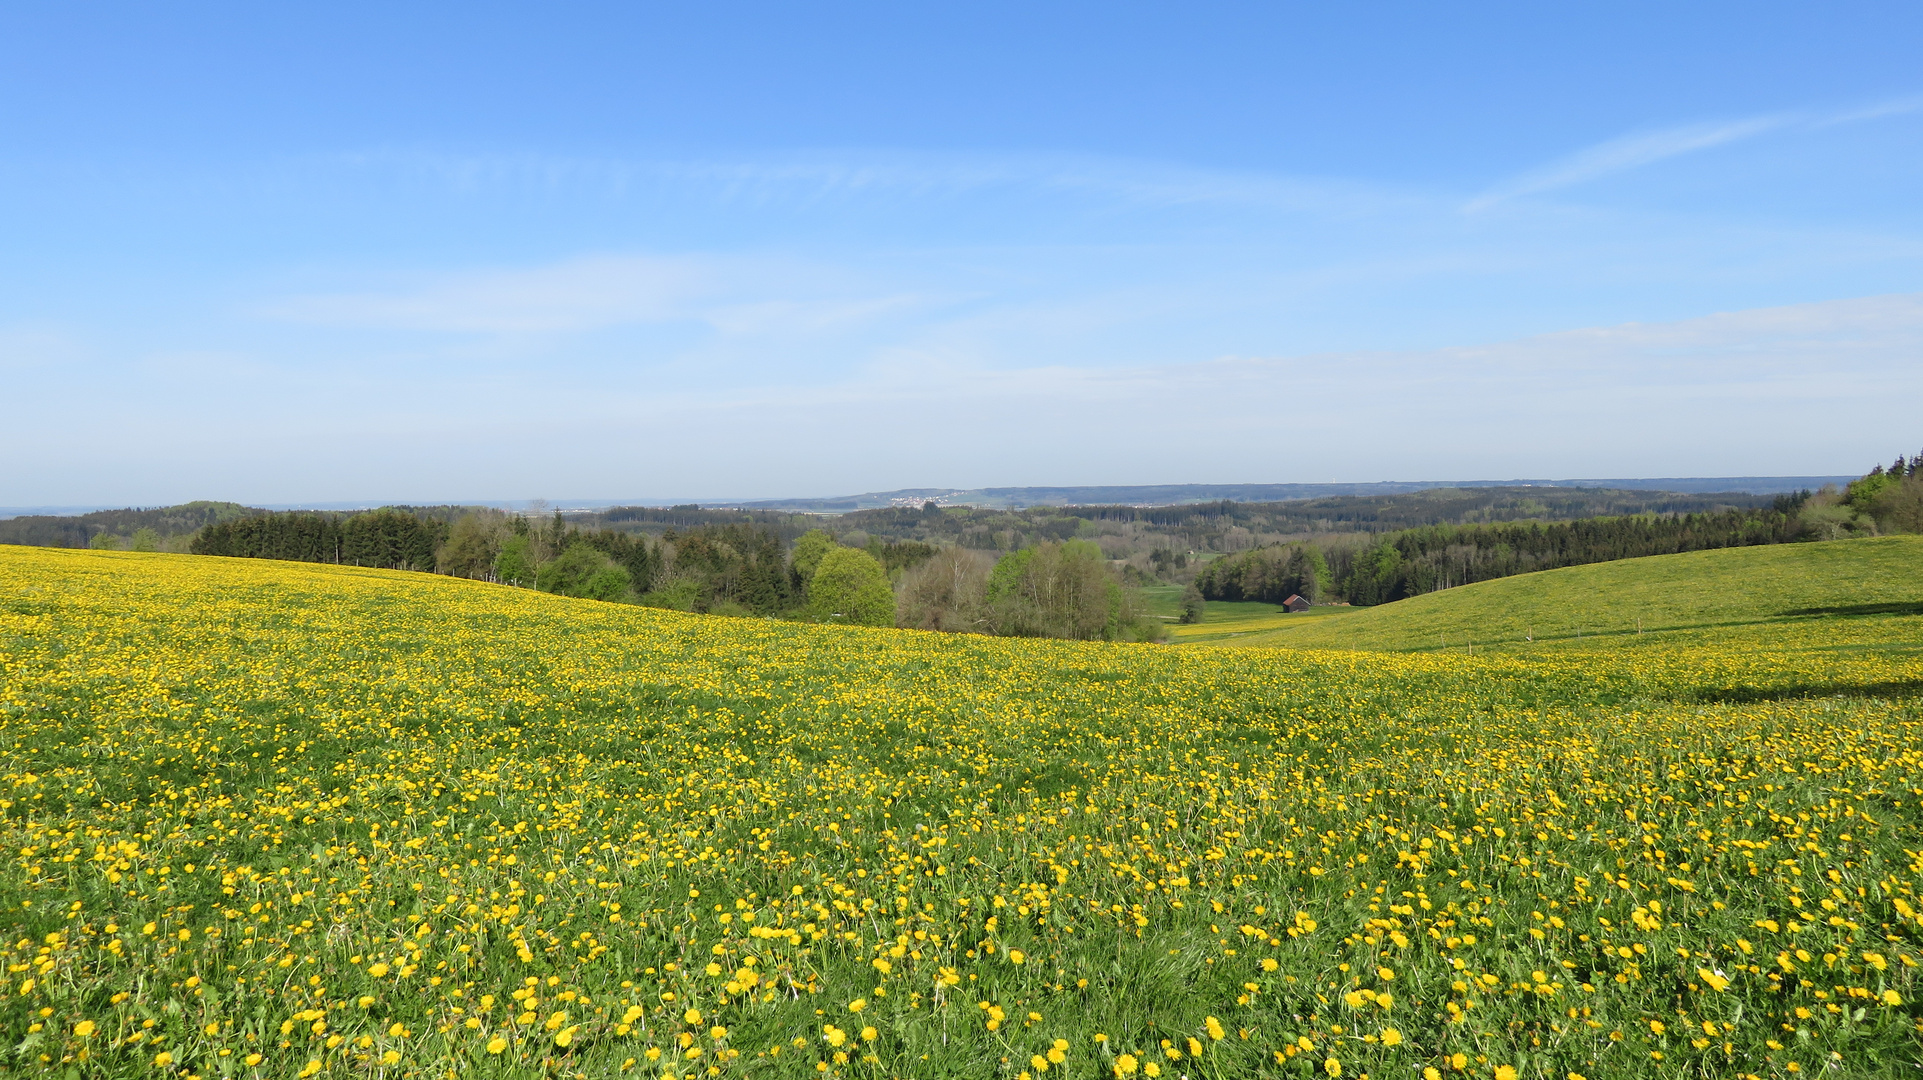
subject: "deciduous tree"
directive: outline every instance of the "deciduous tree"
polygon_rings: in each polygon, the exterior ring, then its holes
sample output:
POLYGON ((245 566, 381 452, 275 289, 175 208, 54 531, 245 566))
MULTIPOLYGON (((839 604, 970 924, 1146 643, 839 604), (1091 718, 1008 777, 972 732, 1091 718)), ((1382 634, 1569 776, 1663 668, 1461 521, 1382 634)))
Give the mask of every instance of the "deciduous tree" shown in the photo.
POLYGON ((885 572, 880 563, 864 551, 851 548, 835 547, 820 557, 808 584, 808 612, 814 619, 824 622, 842 622, 871 626, 890 626, 895 622, 895 600, 885 572))

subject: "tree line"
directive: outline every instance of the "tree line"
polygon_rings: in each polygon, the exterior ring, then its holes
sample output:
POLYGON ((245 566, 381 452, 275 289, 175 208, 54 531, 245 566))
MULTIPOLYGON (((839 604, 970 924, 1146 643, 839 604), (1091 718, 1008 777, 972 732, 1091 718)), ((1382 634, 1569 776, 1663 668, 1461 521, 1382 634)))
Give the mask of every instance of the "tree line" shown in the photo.
POLYGON ((858 510, 832 519, 831 530, 857 546, 872 537, 968 548, 998 555, 1040 544, 1079 540, 1095 543, 1131 584, 1191 583, 1208 557, 1309 541, 1331 559, 1365 550, 1380 535, 1419 526, 1637 515, 1670 515, 1768 507, 1771 497, 1736 493, 1706 494, 1528 486, 1438 489, 1388 495, 1336 496, 1275 503, 1216 501, 1167 506, 1052 506, 1006 509, 934 505, 858 510))
POLYGON ((1887 533, 1923 533, 1923 451, 1907 459, 1899 454, 1887 469, 1880 464, 1839 492, 1827 491, 1818 494, 1817 505, 1808 516, 1817 518, 1822 529, 1833 535, 1855 535, 1887 533))
POLYGON ((793 512, 699 507, 622 507, 546 518, 459 506, 391 507, 369 512, 261 511, 225 503, 0 521, 0 542, 170 550, 431 571, 563 594, 697 612, 901 625, 999 634, 1139 639, 1159 636, 1157 620, 1143 618, 1132 586, 1161 580, 1188 585, 1181 604, 1184 621, 1199 619, 1205 599, 1377 603, 1480 580, 1581 563, 1733 545, 1923 530, 1923 454, 1872 470, 1845 490, 1785 497, 1528 487, 1441 489, 1382 496, 1343 496, 1269 504, 1226 501, 1163 507, 1039 507, 1004 510, 934 505, 853 512, 831 520, 793 512), (831 561, 829 577, 814 580, 823 557, 845 550, 831 561), (893 599, 881 605, 876 579, 893 599))
MULTIPOLYGON (((842 544, 868 550, 892 573, 942 547, 961 546, 995 557, 1035 545, 1080 540, 1094 543, 1130 584, 1190 582, 1206 557, 1310 539, 1328 550, 1366 547, 1376 535, 1421 525, 1469 524, 1518 519, 1555 520, 1603 515, 1692 513, 1767 505, 1768 499, 1746 496, 1511 486, 1496 488, 1436 489, 1392 495, 1340 496, 1272 503, 1219 501, 1169 506, 1063 506, 1012 510, 932 505, 855 512, 832 518, 789 511, 696 506, 620 507, 567 514, 569 524, 584 531, 628 533, 656 545, 673 532, 677 537, 740 524, 774 535, 785 548, 809 530, 825 528, 842 544)), ((195 532, 221 519, 260 516, 267 512, 229 504, 202 504, 158 510, 110 511, 68 518, 44 517, 0 520, 0 541, 61 546, 150 547, 185 552, 195 532), (128 536, 144 526, 158 531, 133 541, 128 536)), ((390 507, 451 527, 475 507, 390 507)), ((336 523, 352 514, 320 514, 336 523)))
POLYGON ((1541 570, 1629 558, 1821 538, 1803 517, 1810 493, 1776 497, 1768 507, 1670 515, 1633 515, 1560 522, 1516 522, 1462 525, 1435 525, 1392 532, 1361 548, 1305 542, 1274 546, 1215 559, 1198 574, 1195 583, 1202 596, 1212 600, 1259 600, 1278 604, 1294 594, 1315 603, 1338 599, 1359 605, 1381 604, 1450 587, 1541 570))
POLYGON ((1144 613, 1135 589, 1128 588, 1097 545, 1084 540, 1044 541, 995 558, 975 549, 947 546, 901 577, 897 609, 897 625, 919 629, 1089 640, 1155 641, 1167 634, 1160 622, 1144 613))
POLYGON ((447 521, 392 508, 362 513, 272 512, 210 524, 193 540, 193 553, 430 571, 568 596, 702 613, 862 625, 899 625, 958 632, 1112 640, 1155 640, 1163 635, 1159 622, 1146 616, 1097 546, 1084 541, 1046 542, 995 558, 977 551, 916 541, 886 541, 872 536, 854 546, 817 527, 786 544, 777 529, 742 520, 666 528, 657 538, 608 528, 582 528, 557 513, 545 521, 491 510, 473 510, 447 521))
POLYGON ((923 506, 852 511, 836 519, 837 529, 891 537, 947 541, 977 548, 1007 550, 1015 546, 999 542, 996 537, 1019 536, 1026 542, 1094 537, 1104 525, 1130 525, 1189 538, 1191 550, 1227 550, 1219 545, 1236 528, 1248 533, 1301 534, 1348 532, 1380 533, 1433 524, 1467 524, 1512 520, 1560 520, 1639 514, 1671 515, 1768 506, 1772 498, 1738 493, 1697 495, 1671 492, 1525 486, 1442 488, 1390 495, 1336 496, 1278 502, 1215 501, 1161 506, 1071 506, 1007 509, 923 506))
POLYGON ((102 549, 165 550, 184 552, 194 533, 217 522, 265 512, 230 502, 198 501, 164 508, 102 510, 80 515, 26 515, 0 520, 0 543, 52 547, 90 547, 102 549))
POLYGON ((446 523, 394 509, 347 515, 294 511, 218 521, 202 529, 189 547, 192 554, 263 558, 424 571, 435 569, 438 551, 447 533, 446 523))

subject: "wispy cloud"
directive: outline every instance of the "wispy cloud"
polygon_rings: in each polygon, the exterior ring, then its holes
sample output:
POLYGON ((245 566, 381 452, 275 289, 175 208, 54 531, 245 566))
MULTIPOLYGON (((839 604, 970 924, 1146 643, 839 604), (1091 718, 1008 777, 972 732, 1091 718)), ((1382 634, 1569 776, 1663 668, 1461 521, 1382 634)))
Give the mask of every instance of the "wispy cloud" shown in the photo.
POLYGON ((389 291, 295 297, 268 305, 262 313, 272 318, 323 325, 465 333, 532 333, 581 330, 628 322, 665 320, 685 311, 689 300, 708 284, 709 272, 700 263, 654 258, 621 257, 581 259, 542 268, 452 275, 421 287, 389 291))
POLYGON ((702 323, 729 334, 809 333, 846 327, 927 302, 926 298, 870 287, 833 268, 769 258, 678 257, 625 255, 579 258, 543 266, 445 275, 420 284, 379 291, 298 296, 270 303, 259 312, 274 320, 363 329, 392 329, 462 334, 538 335, 586 332, 615 326, 684 321, 702 323))
POLYGON ((860 149, 811 151, 748 159, 621 159, 539 154, 470 155, 423 149, 378 148, 289 163, 296 168, 340 168, 389 173, 463 193, 526 189, 590 191, 617 197, 666 189, 694 190, 720 202, 752 206, 854 199, 936 200, 997 190, 1060 194, 1117 205, 1141 206, 1222 205, 1317 213, 1406 207, 1432 198, 1386 185, 1343 179, 1283 176, 1254 171, 1204 168, 1162 161, 1086 155, 904 152, 860 149))
POLYGON ((1817 121, 1815 126, 1833 126, 1861 122, 1923 111, 1923 94, 1887 100, 1825 116, 1817 121))
POLYGON ((1628 171, 1671 158, 1703 151, 1791 128, 1815 129, 1868 121, 1923 111, 1923 94, 1827 112, 1793 111, 1732 120, 1697 123, 1625 135, 1584 149, 1496 185, 1469 202, 1463 209, 1474 213, 1515 198, 1578 185, 1611 174, 1628 171))
POLYGON ((1720 123, 1696 124, 1625 136, 1600 143, 1495 187, 1468 203, 1465 209, 1473 213, 1514 198, 1581 184, 1605 175, 1626 171, 1662 160, 1743 140, 1786 126, 1796 118, 1785 114, 1720 123))

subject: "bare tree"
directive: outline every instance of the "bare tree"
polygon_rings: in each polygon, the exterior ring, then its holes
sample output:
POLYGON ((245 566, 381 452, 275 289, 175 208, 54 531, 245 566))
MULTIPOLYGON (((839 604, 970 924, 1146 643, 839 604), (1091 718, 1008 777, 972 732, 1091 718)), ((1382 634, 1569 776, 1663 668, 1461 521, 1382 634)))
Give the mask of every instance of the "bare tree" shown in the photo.
POLYGON ((955 632, 983 632, 987 630, 985 595, 992 559, 984 552, 958 547, 944 547, 931 559, 903 573, 897 592, 897 625, 909 628, 955 632))

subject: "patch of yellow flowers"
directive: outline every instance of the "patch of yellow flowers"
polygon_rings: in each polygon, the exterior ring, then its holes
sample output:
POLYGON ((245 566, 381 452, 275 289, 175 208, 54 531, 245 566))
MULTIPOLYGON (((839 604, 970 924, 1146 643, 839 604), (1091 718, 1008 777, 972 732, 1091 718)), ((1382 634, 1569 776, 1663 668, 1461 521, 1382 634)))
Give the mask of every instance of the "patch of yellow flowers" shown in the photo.
POLYGON ((1906 690, 1923 682, 1915 647, 1719 652, 1713 641, 1661 654, 1533 658, 1201 651, 817 627, 653 612, 410 574, 208 558, 0 547, 0 1028, 14 1069, 119 1076, 613 1076, 1397 1076, 1892 1075, 1917 1064, 1923 722, 1906 690))

